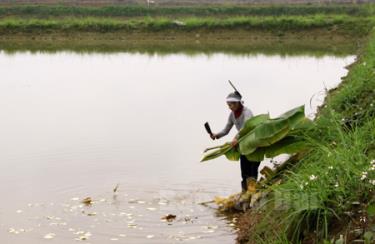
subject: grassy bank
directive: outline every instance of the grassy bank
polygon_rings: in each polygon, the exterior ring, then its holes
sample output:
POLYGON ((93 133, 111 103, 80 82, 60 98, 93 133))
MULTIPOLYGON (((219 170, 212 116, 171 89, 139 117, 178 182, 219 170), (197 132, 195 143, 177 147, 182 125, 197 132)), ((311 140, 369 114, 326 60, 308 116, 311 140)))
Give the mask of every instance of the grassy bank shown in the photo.
POLYGON ((375 32, 370 37, 367 48, 361 50, 360 58, 350 69, 349 73, 339 88, 329 92, 325 104, 316 120, 316 128, 305 135, 310 142, 312 151, 284 176, 283 184, 272 186, 272 195, 269 201, 260 208, 249 212, 242 218, 242 231, 239 238, 240 243, 352 243, 356 240, 360 243, 374 243, 375 237, 375 108, 375 32))
POLYGON ((154 6, 150 7, 138 5, 120 5, 95 7, 56 5, 22 5, 0 6, 0 17, 13 16, 25 16, 42 18, 53 17, 63 17, 67 16, 74 17, 86 17, 90 16, 95 17, 124 17, 165 16, 243 16, 256 16, 311 15, 321 14, 334 15, 371 16, 375 14, 375 9, 374 5, 367 4, 365 5, 271 5, 267 6, 247 5, 231 5, 182 7, 184 6, 174 7, 162 7, 154 6))
POLYGON ((175 31, 212 30, 264 30, 280 32, 281 36, 283 31, 304 31, 314 29, 333 29, 340 32, 353 35, 367 35, 371 29, 375 21, 375 17, 354 17, 343 15, 328 16, 324 15, 314 15, 311 16, 252 17, 204 18, 182 18, 178 19, 162 18, 146 18, 128 19, 124 20, 109 18, 95 18, 91 17, 87 18, 37 19, 33 18, 29 19, 21 18, 4 18, 0 20, 0 34, 22 33, 70 32, 80 31, 93 32, 106 32, 127 31, 132 32, 136 31, 147 32, 175 30, 175 31))
POLYGON ((329 30, 318 30, 298 32, 285 32, 281 36, 269 31, 251 31, 251 33, 245 30, 227 30, 218 32, 197 31, 191 32, 178 32, 172 31, 168 32, 136 33, 129 34, 128 32, 112 32, 102 33, 99 35, 95 32, 68 33, 64 35, 60 33, 47 33, 41 34, 29 33, 27 34, 23 33, 8 35, 0 35, 0 49, 9 53, 21 51, 34 51, 53 52, 62 51, 89 52, 133 52, 155 54, 183 53, 190 55, 198 54, 225 53, 232 55, 252 55, 256 54, 269 55, 305 55, 314 56, 333 55, 337 56, 354 55, 358 48, 358 44, 362 43, 361 38, 341 35, 329 30))
POLYGON ((236 6, 232 5, 181 7, 151 7, 136 5, 93 7, 54 5, 22 5, 0 6, 0 34, 5 34, 17 32, 66 32, 78 31, 101 32, 128 31, 162 31, 166 30, 187 31, 200 29, 213 30, 232 29, 261 30, 270 30, 282 32, 289 30, 306 30, 320 28, 334 28, 347 33, 359 35, 367 35, 374 22, 375 10, 375 4, 367 4, 365 5, 272 5, 267 6, 245 5, 236 6))

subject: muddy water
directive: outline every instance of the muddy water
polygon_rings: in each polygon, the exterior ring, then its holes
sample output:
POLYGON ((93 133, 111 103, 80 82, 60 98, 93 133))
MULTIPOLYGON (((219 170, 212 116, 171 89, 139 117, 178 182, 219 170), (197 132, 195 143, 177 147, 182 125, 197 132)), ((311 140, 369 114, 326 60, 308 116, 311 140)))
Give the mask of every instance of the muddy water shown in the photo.
MULTIPOLYGON (((228 163, 224 158, 203 164, 199 163, 202 150, 219 142, 212 143, 203 129, 203 123, 208 120, 215 131, 223 128, 229 113, 223 98, 232 90, 225 81, 231 79, 245 96, 245 104, 256 114, 270 112, 272 117, 301 104, 306 104, 306 112, 312 116, 323 95, 323 90, 337 85, 346 73, 344 67, 354 61, 354 56, 340 57, 324 56, 319 58, 306 56, 288 57, 256 55, 252 56, 235 56, 220 54, 186 56, 182 54, 172 54, 163 56, 129 53, 103 54, 81 54, 62 52, 52 54, 22 52, 11 54, 0 52, 0 180, 0 242, 8 244, 73 243, 79 240, 89 243, 173 243, 181 242, 198 243, 234 243, 235 235, 232 220, 215 214, 215 210, 198 205, 218 195, 227 195, 240 190, 240 172, 238 163, 228 163), (89 206, 82 204, 81 199, 91 197, 93 203, 89 206), (169 214, 177 215, 169 222, 161 218, 169 214)), ((231 140, 230 136, 220 141, 231 140)))

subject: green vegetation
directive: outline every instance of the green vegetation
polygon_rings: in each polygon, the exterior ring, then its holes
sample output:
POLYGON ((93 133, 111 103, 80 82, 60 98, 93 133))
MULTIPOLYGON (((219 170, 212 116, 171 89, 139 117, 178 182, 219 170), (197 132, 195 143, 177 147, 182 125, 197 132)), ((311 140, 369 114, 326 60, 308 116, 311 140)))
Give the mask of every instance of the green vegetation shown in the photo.
POLYGON ((138 5, 126 5, 110 6, 94 7, 55 5, 30 5, 0 6, 0 17, 9 16, 33 16, 41 18, 50 17, 63 17, 67 16, 86 17, 90 16, 95 17, 133 17, 156 16, 221 16, 225 15, 234 16, 259 16, 306 15, 314 15, 319 14, 334 15, 371 16, 375 14, 375 10, 374 5, 365 5, 282 5, 260 6, 255 5, 231 6, 222 5, 220 6, 201 6, 185 7, 181 6, 171 7, 162 7, 154 6, 150 7, 138 5))
POLYGON ((205 155, 201 161, 206 161, 211 160, 220 156, 225 155, 229 160, 236 161, 240 160, 240 155, 244 155, 251 161, 262 161, 266 157, 270 158, 285 153, 293 154, 307 149, 306 144, 301 137, 301 133, 311 128, 312 122, 304 116, 304 106, 300 106, 283 114, 277 118, 271 119, 268 114, 263 114, 255 116, 248 120, 238 134, 238 139, 239 147, 232 147, 230 142, 221 146, 207 149, 207 150, 216 149, 216 150, 205 155))
POLYGON ((181 31, 206 30, 234 30, 232 29, 274 31, 281 36, 283 31, 312 30, 322 28, 331 28, 338 32, 363 36, 369 33, 375 21, 375 17, 353 17, 341 15, 334 16, 315 15, 306 17, 296 16, 268 17, 246 17, 212 18, 184 18, 180 19, 156 18, 145 18, 139 19, 121 20, 109 18, 74 18, 52 19, 43 19, 5 18, 0 20, 0 33, 4 34, 11 33, 30 33, 32 32, 41 33, 57 31, 70 32, 78 31, 97 32, 136 31, 161 31, 172 30, 181 31))
POLYGON ((322 28, 331 28, 345 33, 367 35, 374 21, 375 11, 375 4, 365 5, 286 5, 254 6, 250 5, 236 6, 227 6, 163 7, 151 7, 136 5, 93 7, 84 7, 57 5, 22 5, 0 6, 0 33, 5 34, 19 32, 43 32, 62 31, 66 32, 77 31, 102 32, 129 31, 163 31, 167 30, 188 31, 200 29, 210 30, 223 29, 235 29, 277 31, 276 35, 282 35, 283 31, 292 30, 298 31, 322 28))
POLYGON ((340 87, 330 93, 315 122, 317 127, 304 136, 310 143, 311 152, 304 156, 298 164, 285 175, 283 184, 271 186, 273 194, 269 201, 258 210, 265 212, 260 220, 247 232, 247 236, 242 238, 241 242, 260 243, 302 243, 310 241, 314 243, 344 243, 339 241, 341 234, 348 244, 355 239, 368 240, 364 243, 373 243, 375 220, 375 79, 375 32, 370 39, 369 44, 356 64, 352 68, 340 87), (359 229, 359 233, 353 234, 354 229, 359 229))

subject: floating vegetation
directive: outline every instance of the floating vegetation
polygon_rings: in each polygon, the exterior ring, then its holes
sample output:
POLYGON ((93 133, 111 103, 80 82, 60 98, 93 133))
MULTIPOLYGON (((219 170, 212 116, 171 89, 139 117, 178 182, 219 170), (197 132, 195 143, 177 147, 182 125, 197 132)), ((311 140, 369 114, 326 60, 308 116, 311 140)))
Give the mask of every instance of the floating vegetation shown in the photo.
POLYGON ((167 215, 162 217, 161 219, 167 221, 167 222, 171 222, 175 220, 176 219, 176 215, 171 214, 167 214, 167 215))
POLYGON ((91 205, 93 201, 92 201, 91 197, 87 197, 85 198, 80 202, 86 205, 91 205))
MULTIPOLYGON (((156 197, 149 199, 144 198, 140 199, 135 196, 129 200, 124 194, 121 194, 119 203, 124 203, 122 207, 123 211, 119 211, 112 201, 108 201, 101 197, 102 200, 94 201, 95 197, 69 197, 66 201, 59 204, 42 203, 37 205, 42 207, 43 215, 31 218, 28 218, 28 214, 33 215, 33 211, 40 211, 36 208, 30 209, 25 214, 25 218, 34 222, 33 225, 39 227, 38 231, 46 231, 40 235, 46 240, 57 241, 68 240, 70 235, 71 241, 97 243, 95 242, 101 239, 108 242, 123 242, 125 238, 131 242, 133 235, 143 238, 147 241, 147 239, 157 239, 160 233, 154 232, 149 224, 156 224, 159 229, 161 222, 165 222, 170 226, 174 221, 176 225, 196 224, 196 231, 207 235, 216 231, 216 226, 217 222, 212 223, 201 223, 197 216, 191 216, 186 213, 198 212, 198 209, 193 210, 190 206, 181 213, 180 220, 173 214, 168 214, 161 217, 160 213, 158 212, 160 205, 166 205, 170 203, 177 204, 181 203, 180 198, 174 198, 173 202, 167 199, 156 197), (111 233, 105 233, 104 240, 102 231, 94 233, 103 227, 107 229, 112 227, 115 231, 111 233), (125 231, 117 233, 119 226, 125 231), (56 207, 61 207, 61 212, 56 212, 56 207), (207 224, 206 228, 201 227, 203 224, 207 224), (134 211, 131 207, 137 207, 134 211), (66 215, 57 215, 62 213, 66 215), (87 208, 88 204, 91 208, 87 208), (95 238, 91 238, 94 234, 95 238)), ((172 242, 176 240, 193 240, 201 238, 200 236, 192 235, 188 233, 173 233, 180 231, 169 230, 173 232, 167 233, 167 238, 172 242)), ((8 229, 9 233, 15 235, 29 231, 25 229, 12 227, 8 229)), ((26 206, 31 206, 36 207, 36 204, 30 203, 26 206)), ((169 207, 174 209, 174 204, 169 207)), ((112 193, 112 188, 110 193, 110 197, 112 193)))
POLYGON ((92 235, 91 232, 86 232, 80 231, 78 232, 77 232, 79 236, 76 238, 75 239, 75 240, 82 241, 88 240, 92 235))
POLYGON ((32 228, 28 229, 27 230, 23 228, 17 229, 13 228, 9 228, 8 231, 9 233, 16 234, 16 235, 22 233, 29 232, 33 230, 32 228))
POLYGON ((114 187, 113 192, 116 193, 117 193, 119 186, 119 184, 118 184, 114 187))

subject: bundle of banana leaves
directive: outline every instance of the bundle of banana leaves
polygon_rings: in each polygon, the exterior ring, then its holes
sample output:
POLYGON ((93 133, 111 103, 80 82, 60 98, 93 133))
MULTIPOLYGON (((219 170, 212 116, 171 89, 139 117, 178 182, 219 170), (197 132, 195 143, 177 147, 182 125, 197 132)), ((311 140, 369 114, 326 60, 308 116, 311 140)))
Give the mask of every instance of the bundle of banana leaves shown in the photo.
POLYGON ((265 158, 272 158, 282 154, 293 154, 307 149, 308 145, 303 135, 306 130, 312 128, 313 122, 305 116, 304 106, 300 106, 287 112, 276 118, 270 118, 269 114, 261 114, 253 117, 247 120, 242 128, 239 132, 238 142, 238 146, 232 147, 229 142, 217 147, 209 148, 205 150, 205 154, 200 162, 211 160, 223 155, 225 155, 229 160, 238 161, 241 155, 245 155, 249 161, 261 161, 265 158))

